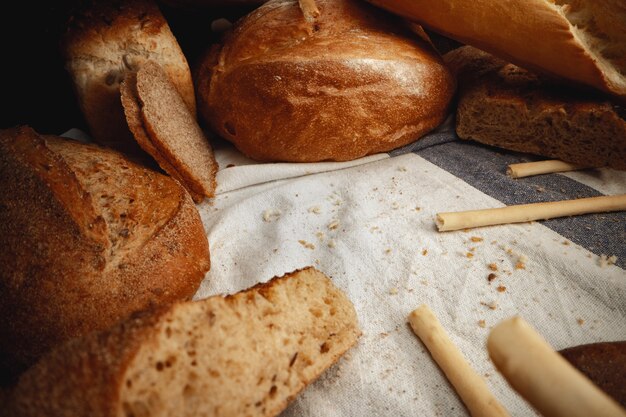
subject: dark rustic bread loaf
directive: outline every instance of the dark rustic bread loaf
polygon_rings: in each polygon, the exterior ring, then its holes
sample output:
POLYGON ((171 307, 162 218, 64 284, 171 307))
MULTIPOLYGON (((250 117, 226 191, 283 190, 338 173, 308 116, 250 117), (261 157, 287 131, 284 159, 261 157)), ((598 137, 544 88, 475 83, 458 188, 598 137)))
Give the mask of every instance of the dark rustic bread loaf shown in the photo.
POLYGON ((11 393, 7 409, 12 417, 39 416, 73 417, 188 416, 275 416, 309 383, 316 378, 355 343, 360 333, 354 308, 348 298, 321 273, 310 268, 289 274, 231 296, 215 296, 198 302, 184 302, 127 320, 106 331, 70 341, 46 355, 21 377, 16 389, 11 393))
POLYGON ((231 141, 247 156, 260 160, 303 161, 348 160, 379 152, 387 151, 415 140, 436 126, 443 120, 454 89, 454 81, 438 56, 427 43, 415 36, 401 20, 357 0, 320 0, 316 2, 321 15, 313 22, 306 21, 296 0, 271 0, 240 21, 221 46, 213 48, 201 64, 196 79, 199 111, 212 128, 223 137, 231 141))
POLYGON ((517 151, 526 152, 588 166, 609 166, 619 169, 626 169, 626 125, 623 108, 599 94, 585 93, 555 84, 545 78, 494 57, 469 45, 447 53, 444 58, 458 76, 459 94, 456 131, 462 139, 472 139, 486 144, 517 151))
POLYGON ((158 65, 150 60, 142 64, 137 73, 128 73, 120 86, 122 103, 129 127, 140 146, 155 159, 164 170, 178 180, 190 193, 196 202, 200 202, 206 197, 213 197, 215 191, 217 166, 210 143, 198 125, 193 114, 189 112, 180 96, 166 74, 158 65))
POLYGON ((191 112, 195 116, 196 107, 194 90, 188 63, 168 25, 158 8, 152 0, 111 1, 97 0, 89 3, 89 7, 76 14, 70 22, 63 43, 63 50, 66 61, 66 68, 72 77, 78 101, 95 140, 122 150, 133 150, 137 148, 126 124, 120 101, 119 85, 127 71, 136 71, 144 61, 151 60, 160 64, 173 82, 191 112))
POLYGON ((97 329, 103 329, 135 311, 191 297, 209 268, 209 247, 198 212, 184 189, 170 178, 134 164, 116 152, 95 146, 55 137, 42 138, 27 126, 0 131, 0 266, 0 375, 5 377, 25 368, 52 346, 72 337, 97 329))
POLYGON ((612 397, 624 407, 626 407, 626 341, 620 341, 618 342, 610 342, 596 343, 572 347, 559 351, 561 355, 605 392, 612 397))

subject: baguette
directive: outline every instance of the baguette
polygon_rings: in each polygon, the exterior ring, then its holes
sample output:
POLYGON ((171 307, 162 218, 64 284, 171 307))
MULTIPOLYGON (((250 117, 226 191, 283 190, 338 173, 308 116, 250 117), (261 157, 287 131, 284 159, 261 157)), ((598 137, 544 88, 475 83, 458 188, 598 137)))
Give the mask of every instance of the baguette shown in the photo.
POLYGON ((120 101, 119 85, 128 71, 136 71, 143 62, 149 59, 160 64, 173 82, 191 113, 195 116, 196 107, 194 90, 188 63, 160 10, 152 0, 110 1, 97 0, 93 2, 88 2, 91 6, 82 10, 71 19, 62 43, 67 69, 72 78, 76 95, 81 109, 89 126, 92 137, 98 142, 126 151, 139 151, 126 124, 120 101))
POLYGON ((317 377, 355 343, 360 333, 353 304, 321 272, 308 268, 272 280, 231 296, 216 296, 197 302, 183 302, 127 320, 106 331, 70 341, 47 355, 24 375, 11 395, 8 414, 15 417, 50 415, 59 417, 200 416, 275 416, 309 383, 317 377))
POLYGON ((623 27, 626 20, 626 8, 621 0, 459 0, 368 0, 374 4, 413 20, 435 31, 467 44, 474 46, 527 69, 539 71, 593 87, 626 99, 626 32, 623 27))
POLYGON ((170 178, 134 164, 115 151, 54 137, 43 138, 26 126, 0 131, 0 223, 0 301, 0 373, 5 379, 26 368, 48 349, 65 340, 95 329, 104 329, 135 311, 193 296, 210 265, 208 243, 198 212, 185 190, 170 178))

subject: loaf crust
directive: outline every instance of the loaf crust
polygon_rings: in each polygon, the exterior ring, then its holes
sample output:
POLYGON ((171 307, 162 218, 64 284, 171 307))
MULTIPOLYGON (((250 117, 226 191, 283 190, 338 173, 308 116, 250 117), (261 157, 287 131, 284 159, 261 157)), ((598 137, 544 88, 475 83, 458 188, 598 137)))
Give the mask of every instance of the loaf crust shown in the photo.
POLYGON ((142 314, 122 322, 109 330, 73 340, 52 351, 22 376, 17 387, 11 394, 8 409, 13 417, 48 415, 104 417, 140 415, 161 416, 274 416, 284 409, 300 390, 316 378, 355 343, 360 333, 354 308, 348 298, 319 271, 308 268, 272 280, 231 296, 216 296, 197 302, 180 302, 169 308, 142 314))
POLYGON ((342 161, 389 150, 413 141, 435 127, 443 120, 454 89, 454 81, 436 53, 427 44, 408 31, 401 21, 368 5, 352 0, 322 0, 315 2, 321 14, 314 23, 306 22, 296 0, 271 0, 240 21, 221 46, 214 47, 201 63, 196 77, 199 110, 202 116, 219 135, 231 141, 245 154, 257 160, 306 162, 328 160, 342 161))
POLYGON ((127 151, 139 150, 126 124, 120 101, 119 85, 128 71, 136 71, 141 64, 147 60, 152 60, 160 64, 173 82, 192 114, 196 114, 195 94, 188 63, 166 21, 156 5, 151 0, 140 0, 124 1, 117 0, 112 2, 96 1, 91 7, 75 15, 70 21, 62 43, 67 69, 72 78, 79 104, 89 126, 92 136, 99 142, 127 151))
POLYGON ((614 0, 456 0, 367 0, 374 4, 424 25, 429 28, 466 44, 474 46, 522 67, 565 78, 574 82, 585 84, 622 97, 626 100, 626 33, 623 29, 626 21, 626 10, 622 2, 614 0))
POLYGON ((43 138, 26 126, 0 132, 0 169, 3 180, 0 184, 0 262, 3 266, 0 281, 0 374, 5 377, 16 373, 28 366, 49 348, 67 339, 95 329, 102 329, 135 311, 192 297, 210 266, 208 242, 198 213, 189 196, 179 184, 167 177, 132 163, 116 152, 74 141, 51 137, 43 138))
POLYGON ((575 367, 596 384, 600 388, 623 406, 621 407, 626 407, 626 386, 623 381, 626 381, 626 341, 617 341, 615 342, 603 342, 576 346, 561 350, 559 353, 575 367))
POLYGON ((464 139, 471 139, 493 146, 555 158, 585 166, 610 166, 617 169, 626 169, 626 125, 623 108, 603 95, 581 92, 557 85, 550 80, 494 57, 473 47, 466 46, 450 52, 443 57, 458 76, 459 90, 456 128, 458 136, 464 139))

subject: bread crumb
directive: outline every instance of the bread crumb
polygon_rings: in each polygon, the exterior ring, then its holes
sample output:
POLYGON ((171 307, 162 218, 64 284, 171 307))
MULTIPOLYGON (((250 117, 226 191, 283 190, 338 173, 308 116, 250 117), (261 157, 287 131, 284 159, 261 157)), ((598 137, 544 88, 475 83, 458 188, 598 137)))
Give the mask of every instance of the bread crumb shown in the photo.
POLYGON ((428 254, 428 250, 427 249, 423 249, 422 251, 422 255, 425 256, 428 254))
POLYGON ((488 281, 490 282, 497 278, 497 275, 494 273, 490 273, 487 277, 488 281))
POLYGON ((526 269, 526 265, 525 265, 528 259, 524 254, 520 255, 517 262, 515 266, 515 269, 526 269))
POLYGON ((584 324, 584 320, 581 318, 577 318, 577 320, 576 320, 578 324, 578 325, 582 326, 584 324))
POLYGON ((498 292, 504 292, 506 291, 506 287, 501 285, 496 288, 498 292))
POLYGON ((478 326, 482 328, 485 328, 486 327, 486 323, 484 319, 482 319, 478 321, 478 326))
POLYGON ((330 239, 327 244, 328 247, 330 248, 334 248, 336 247, 336 243, 334 239, 330 239))
POLYGON ((308 210, 309 213, 318 214, 322 213, 321 212, 321 208, 318 206, 312 206, 314 207, 310 207, 308 210))
POLYGON ((568 240, 564 240, 562 243, 563 245, 568 246, 570 245, 570 242, 568 240))
POLYGON ((482 242, 484 238, 476 236, 472 236, 470 239, 471 241, 476 243, 478 242, 482 242))
POLYGON ((599 258, 599 265, 602 269, 608 266, 613 265, 617 262, 618 259, 616 255, 609 256, 602 254, 599 258))
POLYGON ((324 240, 325 236, 325 234, 323 232, 319 231, 315 233, 316 237, 320 240, 324 240))
POLYGON ((389 248, 388 248, 386 249, 385 249, 384 253, 387 255, 391 253, 393 251, 389 248))
POLYGON ((497 264, 493 263, 489 263, 491 264, 488 264, 488 268, 492 271, 497 271, 498 269, 498 268, 497 264))
POLYGON ((497 308, 497 304, 495 301, 485 302, 481 301, 480 304, 487 307, 492 310, 494 310, 497 308))
POLYGON ((537 192, 544 192, 545 190, 545 188, 540 186, 539 185, 536 189, 537 192))
POLYGON ((397 295, 398 293, 398 289, 394 287, 389 290, 389 294, 392 295, 397 295))
POLYGON ((311 250, 315 249, 315 248, 314 244, 308 242, 304 240, 298 240, 299 243, 306 248, 311 250))
POLYGON ((467 252, 465 256, 468 258, 473 258, 474 256, 475 255, 471 252, 467 252))
POLYGON ((280 210, 268 209, 263 212, 263 221, 265 222, 269 222, 280 219, 281 214, 282 214, 280 210))
POLYGON ((421 211, 421 207, 417 206, 415 207, 415 211, 421 211))
POLYGON ((340 224, 338 220, 334 220, 328 225, 328 229, 330 230, 334 230, 338 228, 339 224, 340 224))

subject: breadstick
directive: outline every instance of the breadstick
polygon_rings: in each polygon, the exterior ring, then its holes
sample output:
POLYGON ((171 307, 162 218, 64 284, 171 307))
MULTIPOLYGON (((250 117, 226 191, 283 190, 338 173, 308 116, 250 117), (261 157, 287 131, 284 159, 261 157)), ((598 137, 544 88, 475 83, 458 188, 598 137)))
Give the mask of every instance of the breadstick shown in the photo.
POLYGON ((409 314, 409 321, 413 330, 426 346, 437 363, 456 390, 472 416, 509 416, 507 412, 489 390, 485 382, 471 367, 462 354, 452 342, 436 317, 427 305, 423 305, 409 314))
POLYGON ((513 178, 521 178, 530 176, 550 173, 563 172, 584 169, 587 167, 574 164, 558 160, 547 160, 543 161, 513 164, 508 165, 507 174, 513 178))
POLYGON ((614 196, 604 196, 552 202, 516 205, 500 208, 455 212, 437 213, 437 225, 439 232, 494 225, 524 222, 583 214, 626 210, 626 194, 614 196))
POLYGON ((550 347, 547 342, 522 319, 517 316, 499 324, 491 331, 487 344, 491 359, 513 388, 518 392, 536 409, 545 417, 581 417, 585 416, 622 417, 626 416, 626 410, 622 409, 615 401, 603 392, 550 347))

